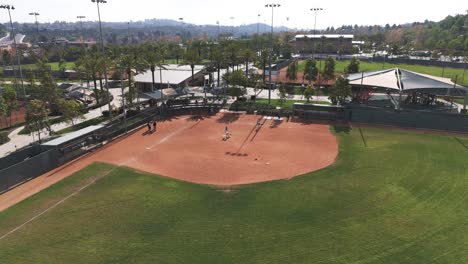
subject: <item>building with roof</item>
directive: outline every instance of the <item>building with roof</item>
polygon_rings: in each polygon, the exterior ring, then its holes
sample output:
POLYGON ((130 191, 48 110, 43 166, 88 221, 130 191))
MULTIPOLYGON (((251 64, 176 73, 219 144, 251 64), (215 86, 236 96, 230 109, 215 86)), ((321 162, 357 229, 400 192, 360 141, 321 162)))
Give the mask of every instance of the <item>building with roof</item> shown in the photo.
MULTIPOLYGON (((155 70, 154 77, 155 89, 168 88, 182 88, 194 85, 203 85, 204 79, 205 70, 205 66, 201 65, 195 65, 193 72, 193 81, 192 78, 192 69, 189 65, 185 65, 169 64, 160 69, 158 66, 155 70)), ((146 92, 150 92, 154 89, 152 89, 153 78, 152 73, 149 69, 144 72, 139 74, 134 77, 137 88, 141 91, 146 92)))
POLYGON ((423 74, 399 68, 393 68, 380 71, 358 73, 354 74, 350 74, 347 78, 351 86, 358 92, 363 91, 385 91, 396 108, 419 106, 431 107, 437 105, 437 99, 441 97, 453 97, 466 98, 468 95, 468 88, 462 86, 455 83, 450 79, 423 74))
POLYGON ((351 54, 353 50, 353 43, 352 43, 354 36, 352 35, 325 34, 315 34, 313 35, 296 35, 293 41, 293 45, 296 53, 303 54, 351 54))

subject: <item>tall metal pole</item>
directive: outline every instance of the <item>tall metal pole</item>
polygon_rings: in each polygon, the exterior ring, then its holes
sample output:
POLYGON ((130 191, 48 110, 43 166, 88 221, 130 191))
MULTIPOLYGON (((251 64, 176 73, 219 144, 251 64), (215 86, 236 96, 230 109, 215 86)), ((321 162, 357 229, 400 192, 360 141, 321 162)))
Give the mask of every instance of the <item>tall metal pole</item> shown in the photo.
POLYGON ((262 15, 258 14, 257 16, 257 44, 256 42, 257 48, 256 46, 257 50, 257 54, 259 51, 259 39, 260 41, 259 32, 259 31, 260 16, 262 15))
POLYGON ((275 7, 279 7, 282 5, 278 4, 268 4, 264 6, 267 7, 271 7, 271 28, 270 41, 270 45, 269 50, 270 48, 269 55, 269 88, 268 101, 268 105, 271 106, 271 99, 272 79, 272 66, 273 46, 273 41, 274 21, 274 9, 275 7))
POLYGON ((218 30, 217 38, 218 44, 220 40, 220 22, 218 21, 216 22, 218 30))
POLYGON ((14 6, 6 5, 2 5, 0 8, 7 9, 8 11, 10 22, 10 23, 12 34, 15 50, 17 61, 18 66, 20 75, 22 89, 23 91, 23 96, 25 97, 26 95, 25 90, 23 77, 21 63, 16 41, 16 34, 15 34, 11 16, 10 9, 15 9, 14 6))
POLYGON ((87 17, 83 16, 78 16, 76 17, 80 20, 81 36, 81 41, 83 44, 84 40, 84 34, 83 27, 83 23, 82 19, 87 17))
POLYGON ((128 44, 132 44, 130 42, 130 22, 127 22, 127 40, 128 44))
POLYGON ((41 14, 37 13, 38 12, 32 12, 28 14, 30 15, 34 15, 35 19, 36 29, 37 34, 36 38, 36 42, 38 42, 39 36, 39 25, 38 21, 37 16, 41 14))
POLYGON ((316 43, 316 29, 317 17, 317 13, 318 11, 322 11, 324 9, 322 8, 312 8, 309 10, 314 11, 315 15, 314 13, 314 22, 313 39, 314 44, 313 47, 313 58, 315 58, 316 45, 315 41, 316 43))
POLYGON ((105 84, 107 92, 107 96, 109 111, 109 115, 111 119, 112 117, 112 111, 110 99, 110 93, 108 83, 107 66, 106 55, 103 40, 102 30, 102 26, 100 14, 99 3, 107 3, 107 1, 105 0, 91 0, 92 2, 96 2, 98 12, 99 26, 100 33, 101 47, 103 59, 104 69, 105 84))

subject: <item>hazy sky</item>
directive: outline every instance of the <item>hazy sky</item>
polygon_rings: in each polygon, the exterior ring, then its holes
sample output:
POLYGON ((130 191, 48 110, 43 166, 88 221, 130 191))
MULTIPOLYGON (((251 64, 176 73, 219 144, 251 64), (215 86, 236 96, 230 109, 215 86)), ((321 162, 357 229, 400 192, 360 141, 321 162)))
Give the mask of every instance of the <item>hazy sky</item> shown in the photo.
MULTIPOLYGON (((261 15, 260 22, 271 24, 271 9, 265 7, 265 3, 278 3, 283 5, 275 10, 275 25, 302 28, 313 28, 314 20, 314 15, 310 8, 315 7, 321 7, 325 9, 317 14, 317 28, 336 27, 345 24, 371 25, 378 24, 383 25, 429 20, 439 21, 448 15, 464 14, 468 8, 468 1, 464 0, 425 1, 411 0, 388 0, 384 1, 374 0, 359 0, 351 1, 335 0, 321 1, 293 0, 272 2, 253 0, 167 0, 163 1, 153 0, 107 0, 108 4, 103 4, 101 10, 101 17, 103 21, 136 21, 146 19, 158 18, 177 19, 182 16, 185 22, 199 24, 215 24, 217 20, 223 25, 257 23, 257 14, 261 15)), ((97 5, 89 0, 0 0, 1 4, 13 4, 16 9, 12 14, 14 21, 25 22, 31 22, 35 19, 27 14, 34 11, 40 13, 39 22, 68 21, 76 21, 76 15, 85 15, 88 20, 97 20, 97 5)), ((8 18, 6 10, 1 10, 0 22, 6 22, 8 18)))

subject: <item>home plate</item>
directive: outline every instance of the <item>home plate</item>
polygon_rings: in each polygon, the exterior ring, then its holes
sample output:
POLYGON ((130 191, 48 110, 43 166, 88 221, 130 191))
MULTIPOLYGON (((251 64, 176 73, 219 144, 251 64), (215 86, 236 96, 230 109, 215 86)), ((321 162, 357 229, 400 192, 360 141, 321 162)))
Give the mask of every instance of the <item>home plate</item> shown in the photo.
POLYGON ((266 165, 270 165, 269 161, 268 163, 267 161, 266 165))
POLYGON ((146 150, 151 150, 151 148, 147 147, 146 150))

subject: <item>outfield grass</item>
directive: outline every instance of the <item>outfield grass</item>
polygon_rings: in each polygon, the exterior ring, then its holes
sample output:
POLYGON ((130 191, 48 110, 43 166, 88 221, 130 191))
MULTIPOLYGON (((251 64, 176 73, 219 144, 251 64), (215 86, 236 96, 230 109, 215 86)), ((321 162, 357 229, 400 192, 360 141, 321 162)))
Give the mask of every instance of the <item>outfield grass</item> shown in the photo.
MULTIPOLYGON (((271 102, 272 105, 276 107, 282 107, 283 109, 292 110, 292 108, 294 103, 306 103, 306 101, 298 100, 288 100, 284 101, 281 105, 280 100, 276 99, 272 99, 271 102)), ((315 101, 313 96, 311 99, 310 97, 310 104, 324 104, 329 105, 332 103, 325 101, 315 101)), ((268 99, 257 99, 256 102, 264 104, 268 104, 268 99)))
POLYGON ((230 192, 222 192, 217 188, 187 183, 103 164, 95 164, 0 214, 0 237, 87 183, 95 176, 108 175, 0 241, 0 258, 3 263, 334 263, 338 264, 391 263, 427 264, 432 263, 468 263, 467 237, 468 211, 467 187, 468 173, 466 159, 468 152, 468 140, 446 136, 427 135, 354 128, 350 133, 337 128, 340 145, 340 155, 335 165, 321 171, 292 179, 239 187, 230 192))
MULTIPOLYGON (((463 69, 450 68, 446 67, 444 71, 442 67, 432 66, 415 65, 405 64, 401 64, 385 63, 385 65, 380 62, 374 62, 360 61, 360 66, 359 70, 364 72, 369 71, 379 71, 385 69, 395 68, 396 67, 425 74, 442 77, 443 70, 444 72, 444 77, 451 78, 454 82, 455 76, 458 76, 458 83, 460 84, 462 80, 463 73, 463 69)), ((337 60, 335 66, 335 70, 339 73, 343 73, 345 68, 349 65, 350 61, 348 60, 337 60)), ((305 67, 305 61, 299 62, 299 72, 303 72, 305 67)), ((325 63, 322 59, 321 68, 320 65, 320 60, 317 60, 317 66, 323 71, 325 63)), ((468 74, 465 74, 465 79, 461 85, 468 86, 468 74)))

